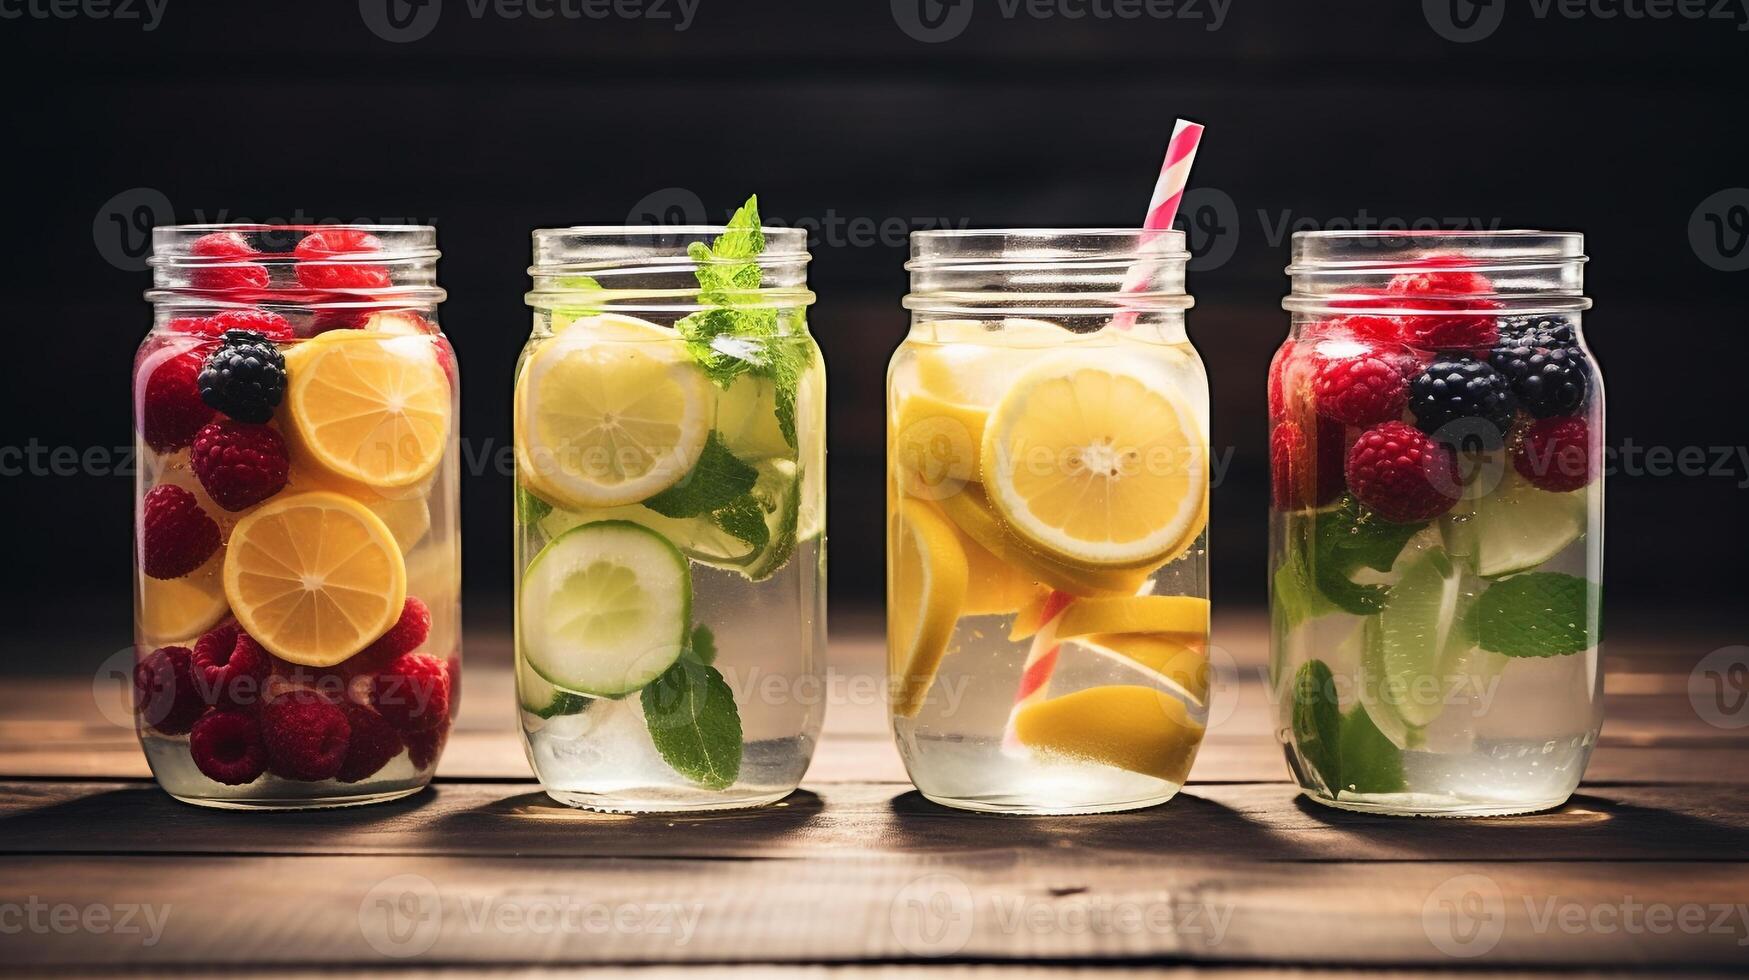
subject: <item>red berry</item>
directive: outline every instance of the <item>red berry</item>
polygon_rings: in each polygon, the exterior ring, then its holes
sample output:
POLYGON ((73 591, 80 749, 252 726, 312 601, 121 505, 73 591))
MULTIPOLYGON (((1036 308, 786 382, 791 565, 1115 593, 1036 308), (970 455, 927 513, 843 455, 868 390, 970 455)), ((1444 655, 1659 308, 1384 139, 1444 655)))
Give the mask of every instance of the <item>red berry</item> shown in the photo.
POLYGON ((289 478, 289 457, 284 440, 276 430, 264 425, 254 425, 221 418, 207 424, 196 435, 190 457, 191 468, 212 500, 227 511, 241 511, 271 497, 285 487, 289 478))
POLYGON ((215 411, 200 398, 196 380, 203 366, 207 351, 204 347, 169 356, 158 361, 145 381, 140 402, 140 427, 142 437, 151 448, 161 453, 173 451, 188 446, 200 428, 213 417, 215 411))
POLYGON ((1514 453, 1514 466, 1523 477, 1537 487, 1550 492, 1568 492, 1590 484, 1600 470, 1600 448, 1591 441, 1588 425, 1583 417, 1553 417, 1538 420, 1529 426, 1514 453))
POLYGON ((1397 367, 1384 358, 1372 355, 1370 347, 1362 353, 1321 359, 1313 375, 1311 387, 1317 413, 1326 418, 1349 425, 1366 426, 1399 418, 1407 403, 1408 385, 1397 367))
POLYGON ((134 672, 135 708, 137 717, 142 725, 168 735, 180 735, 188 732, 207 708, 192 669, 192 653, 187 647, 171 646, 158 649, 137 663, 134 672))
POLYGON ((448 720, 450 700, 450 682, 447 664, 426 654, 405 654, 398 658, 373 679, 371 701, 380 714, 392 724, 405 731, 423 731, 436 727, 448 720))
POLYGON ((350 726, 343 709, 314 691, 291 691, 275 698, 262 709, 261 719, 263 738, 271 771, 281 778, 304 781, 318 781, 334 778, 339 772, 347 756, 350 738, 350 726))
POLYGON ((222 709, 251 708, 263 699, 270 670, 270 655, 234 622, 227 622, 209 631, 198 639, 193 650, 193 668, 206 701, 222 709))
MULTIPOLYGON (((1291 339, 1284 342, 1274 355, 1269 368, 1267 392, 1269 419, 1273 421, 1286 417, 1290 383, 1287 377, 1288 372, 1294 365, 1294 353, 1297 343, 1291 339)), ((1295 372, 1296 380, 1299 372, 1295 372)))
POLYGON ((363 670, 381 670, 402 655, 416 651, 426 642, 431 626, 431 614, 423 601, 413 596, 407 596, 402 612, 396 623, 355 657, 363 670))
POLYGON ((166 484, 152 488, 144 497, 141 525, 141 569, 150 577, 170 580, 186 575, 202 566, 221 545, 219 526, 201 509, 192 492, 178 486, 166 484))
POLYGON ((353 254, 381 252, 383 244, 376 236, 353 229, 324 229, 312 233, 300 240, 293 252, 299 262, 296 267, 297 281, 309 289, 332 290, 383 288, 392 284, 389 270, 382 265, 340 264, 331 262, 335 257, 353 254))
POLYGON ((1401 343, 1404 339, 1404 328, 1400 318, 1388 316, 1359 314, 1334 317, 1317 325, 1320 333, 1336 336, 1347 336, 1356 339, 1381 343, 1401 343))
POLYGON ((1498 327, 1495 317, 1481 311, 1497 309, 1499 304, 1486 296, 1494 290, 1492 282, 1481 274, 1463 270, 1436 269, 1427 271, 1399 274, 1390 281, 1386 291, 1411 309, 1463 311, 1445 315, 1430 313, 1401 317, 1405 342, 1420 348, 1484 348, 1492 346, 1498 339, 1498 327))
POLYGON ((336 778, 342 783, 355 783, 374 775, 403 750, 403 743, 400 733, 379 715, 367 708, 353 703, 344 708, 350 731, 350 736, 347 754, 336 778))
POLYGON ((1394 420, 1364 431, 1348 453, 1345 470, 1348 484, 1356 499, 1390 523, 1420 523, 1448 511, 1460 497, 1453 453, 1411 425, 1394 420))
POLYGON ((240 330, 258 333, 273 341, 288 341, 294 338, 295 330, 290 321, 281 314, 261 308, 245 308, 225 311, 203 319, 203 333, 219 339, 229 330, 240 330))
MULTIPOLYGON (((194 288, 204 290, 265 289, 270 285, 270 274, 265 266, 252 262, 234 262, 222 265, 201 265, 191 269, 190 280, 194 288)), ((210 259, 246 259, 260 255, 238 232, 217 232, 200 237, 190 244, 189 251, 192 256, 210 259)))
POLYGON ((1493 284, 1486 276, 1472 271, 1453 269, 1431 269, 1431 270, 1397 274, 1391 279, 1386 287, 1388 294, 1426 298, 1465 298, 1493 292, 1493 284))
POLYGON ((259 722, 254 716, 244 712, 221 710, 206 715, 194 725, 190 739, 190 753, 198 769, 211 780, 226 785, 243 785, 253 782, 266 771, 267 757, 259 722))
POLYGON ((405 738, 409 755, 409 760, 415 769, 424 770, 436 763, 446 743, 451 726, 446 718, 439 727, 423 731, 406 733, 405 738))
POLYGON ((1331 502, 1341 493, 1343 486, 1342 425, 1319 419, 1314 436, 1317 445, 1309 445, 1304 431, 1296 420, 1282 420, 1277 423, 1271 434, 1272 503, 1277 509, 1286 510, 1322 506, 1331 502))

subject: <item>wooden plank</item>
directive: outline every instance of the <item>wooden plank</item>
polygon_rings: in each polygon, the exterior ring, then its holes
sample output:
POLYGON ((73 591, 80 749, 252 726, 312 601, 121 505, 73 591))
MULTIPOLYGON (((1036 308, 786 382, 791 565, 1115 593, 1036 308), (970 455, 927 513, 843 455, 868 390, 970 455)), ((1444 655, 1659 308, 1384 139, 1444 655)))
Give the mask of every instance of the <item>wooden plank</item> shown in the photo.
POLYGON ((411 855, 389 862, 372 856, 0 858, 0 894, 36 896, 37 908, 120 911, 120 903, 137 903, 155 915, 156 942, 139 914, 132 934, 110 928, 31 929, 30 942, 9 944, 8 964, 22 967, 276 964, 379 966, 419 962, 473 964, 844 962, 938 956, 975 960, 1140 960, 1451 966, 1484 949, 1493 963, 1606 967, 1665 965, 1736 967, 1743 963, 1749 866, 1740 862, 1551 864, 1413 863, 1301 865, 1213 862, 1192 856, 1114 855, 1094 864, 1045 849, 995 851, 949 859, 736 862, 545 858, 538 860, 411 855), (1670 909, 1671 922, 1646 923, 1649 908, 1670 909))
POLYGON ((1229 856, 1248 860, 1300 862, 1618 860, 1704 861, 1749 853, 1749 787, 1612 787, 1584 792, 1559 811, 1507 819, 1429 822, 1350 814, 1300 800, 1286 784, 1195 785, 1165 806, 1135 813, 1005 821, 937 806, 902 784, 837 784, 805 790, 766 810, 680 816, 632 817, 568 809, 526 784, 443 784, 409 800, 357 810, 238 815, 181 805, 146 783, 48 783, 0 783, 0 854, 73 853, 158 854, 363 854, 612 858, 828 860, 847 854, 899 858, 921 854, 1013 853, 1018 856, 1048 850, 1098 861, 1110 854, 1229 856))

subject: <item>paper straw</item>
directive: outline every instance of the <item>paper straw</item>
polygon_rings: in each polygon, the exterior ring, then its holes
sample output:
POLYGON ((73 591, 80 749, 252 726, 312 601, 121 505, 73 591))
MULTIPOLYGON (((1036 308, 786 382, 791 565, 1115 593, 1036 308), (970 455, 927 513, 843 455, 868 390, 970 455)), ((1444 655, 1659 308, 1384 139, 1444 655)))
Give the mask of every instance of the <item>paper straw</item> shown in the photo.
POLYGON ((1060 647, 1055 638, 1060 613, 1072 603, 1073 597, 1065 592, 1053 591, 1046 599, 1042 612, 1043 623, 1034 635, 1021 675, 1019 686, 1005 726, 1003 741, 1004 752, 1013 755, 1026 753, 1016 734, 1016 723, 1018 715, 1022 709, 1044 698, 1050 677, 1054 671, 1060 647))
MULTIPOLYGON (((1142 226, 1145 230, 1163 232, 1171 229, 1183 199, 1188 180, 1205 126, 1180 118, 1176 122, 1142 226)), ((1161 253, 1169 239, 1164 235, 1144 235, 1138 241, 1143 256, 1130 266, 1121 288, 1121 292, 1132 293, 1144 290, 1152 276, 1156 262, 1153 257, 1161 253)), ((1137 316, 1134 310, 1122 310, 1112 321, 1120 329, 1131 329, 1137 316)))

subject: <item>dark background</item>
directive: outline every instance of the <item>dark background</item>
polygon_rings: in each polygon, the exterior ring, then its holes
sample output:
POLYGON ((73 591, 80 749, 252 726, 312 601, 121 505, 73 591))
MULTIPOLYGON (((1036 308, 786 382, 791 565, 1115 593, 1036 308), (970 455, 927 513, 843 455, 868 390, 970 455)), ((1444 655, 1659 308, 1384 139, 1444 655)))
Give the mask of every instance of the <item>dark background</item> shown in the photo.
MULTIPOLYGON (((1718 622, 1718 643, 1742 642, 1746 539, 1742 314, 1749 208, 1745 98, 1749 40, 1738 21, 1537 16, 1530 4, 1452 2, 1489 37, 1455 42, 1450 8, 1400 0, 1304 3, 1232 0, 1217 31, 1208 0, 1171 19, 1009 18, 998 0, 961 0, 958 36, 926 44, 903 30, 918 0, 698 0, 694 20, 540 18, 446 0, 426 37, 394 44, 371 30, 382 3, 168 0, 161 22, 35 15, 18 0, 4 0, 0 36, 9 209, 4 261, 9 350, 0 359, 0 447, 121 447, 129 444, 129 360, 148 323, 140 228, 154 220, 420 221, 439 227, 445 324, 464 367, 463 434, 488 458, 508 444, 511 368, 529 323, 522 303, 531 227, 620 222, 702 206, 712 222, 756 191, 772 224, 825 223, 810 275, 820 299, 810 318, 830 369, 832 598, 841 613, 879 605, 883 367, 906 328, 903 226, 1130 225, 1139 222, 1175 115, 1209 125, 1194 177, 1191 332, 1212 374, 1216 449, 1234 451, 1213 507, 1214 589, 1219 604, 1263 603, 1265 520, 1263 373, 1285 330, 1285 227, 1341 227, 1360 218, 1581 230, 1589 237, 1589 338, 1608 378, 1610 446, 1731 447, 1729 470, 1709 475, 1615 474, 1609 482, 1608 594, 1612 618, 1718 622)), ((9 566, 2 650, 13 669, 76 669, 127 641, 131 480, 119 475, 8 472, 0 480, 9 566)), ((510 576, 508 477, 491 466, 464 481, 466 596, 472 626, 504 623, 510 576)))

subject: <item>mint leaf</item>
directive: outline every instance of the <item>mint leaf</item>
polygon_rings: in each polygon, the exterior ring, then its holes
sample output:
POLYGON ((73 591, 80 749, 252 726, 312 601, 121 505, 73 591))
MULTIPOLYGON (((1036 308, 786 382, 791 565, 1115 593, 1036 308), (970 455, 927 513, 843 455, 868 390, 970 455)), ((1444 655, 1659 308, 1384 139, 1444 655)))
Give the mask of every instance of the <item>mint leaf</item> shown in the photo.
MULTIPOLYGON (((595 278, 588 276, 570 276, 558 278, 555 285, 563 289, 582 292, 599 291, 604 288, 595 278)), ((554 324, 554 329, 561 329, 577 318, 596 315, 604 311, 600 308, 592 306, 588 307, 567 305, 553 308, 555 314, 564 316, 564 323, 554 324)))
POLYGON ((644 506, 664 516, 681 519, 703 515, 727 506, 749 492, 757 479, 756 470, 733 455, 713 430, 691 471, 677 483, 644 501, 644 506))
POLYGON ((518 483, 515 491, 516 515, 521 526, 530 527, 537 525, 553 511, 553 505, 528 490, 526 486, 518 483))
POLYGON ((712 665, 717 657, 717 652, 713 633, 708 627, 701 624, 696 626, 682 655, 688 657, 701 664, 712 665))
POLYGON ((1571 655, 1596 645, 1600 638, 1600 586, 1585 579, 1566 574, 1537 572, 1520 574, 1494 582, 1477 601, 1473 614, 1478 646, 1511 657, 1545 657, 1571 655))
POLYGON ((710 519, 716 526, 733 537, 752 546, 756 555, 763 550, 769 541, 770 530, 765 517, 765 510, 755 496, 748 494, 713 512, 710 519))
POLYGON ((772 575, 790 559, 797 543, 803 470, 798 466, 793 477, 786 486, 781 497, 772 501, 768 511, 777 514, 777 521, 770 533, 769 545, 765 548, 747 574, 752 581, 762 581, 772 575))
POLYGON ((738 778, 743 752, 742 727, 734 697, 722 676, 714 667, 683 656, 639 693, 648 731, 658 752, 676 772, 707 789, 725 789, 738 778))
POLYGON ((1401 751, 1381 732, 1363 706, 1357 706, 1342 718, 1340 750, 1341 790, 1366 794, 1394 793, 1406 790, 1401 751))
POLYGON ((1364 585, 1352 581, 1352 575, 1364 567, 1388 573, 1409 540, 1426 526, 1426 522, 1411 524, 1394 524, 1380 520, 1376 515, 1362 514, 1358 502, 1346 495, 1335 509, 1303 518, 1315 523, 1311 548, 1289 546, 1290 555, 1307 564, 1296 573, 1315 586, 1322 596, 1339 609, 1357 615, 1371 615, 1382 609, 1389 594, 1388 586, 1364 585))
POLYGON ((1332 795, 1340 788, 1340 754, 1342 721, 1332 671, 1323 661, 1314 659, 1301 665, 1294 678, 1291 726, 1299 758, 1312 768, 1316 776, 1332 795))

